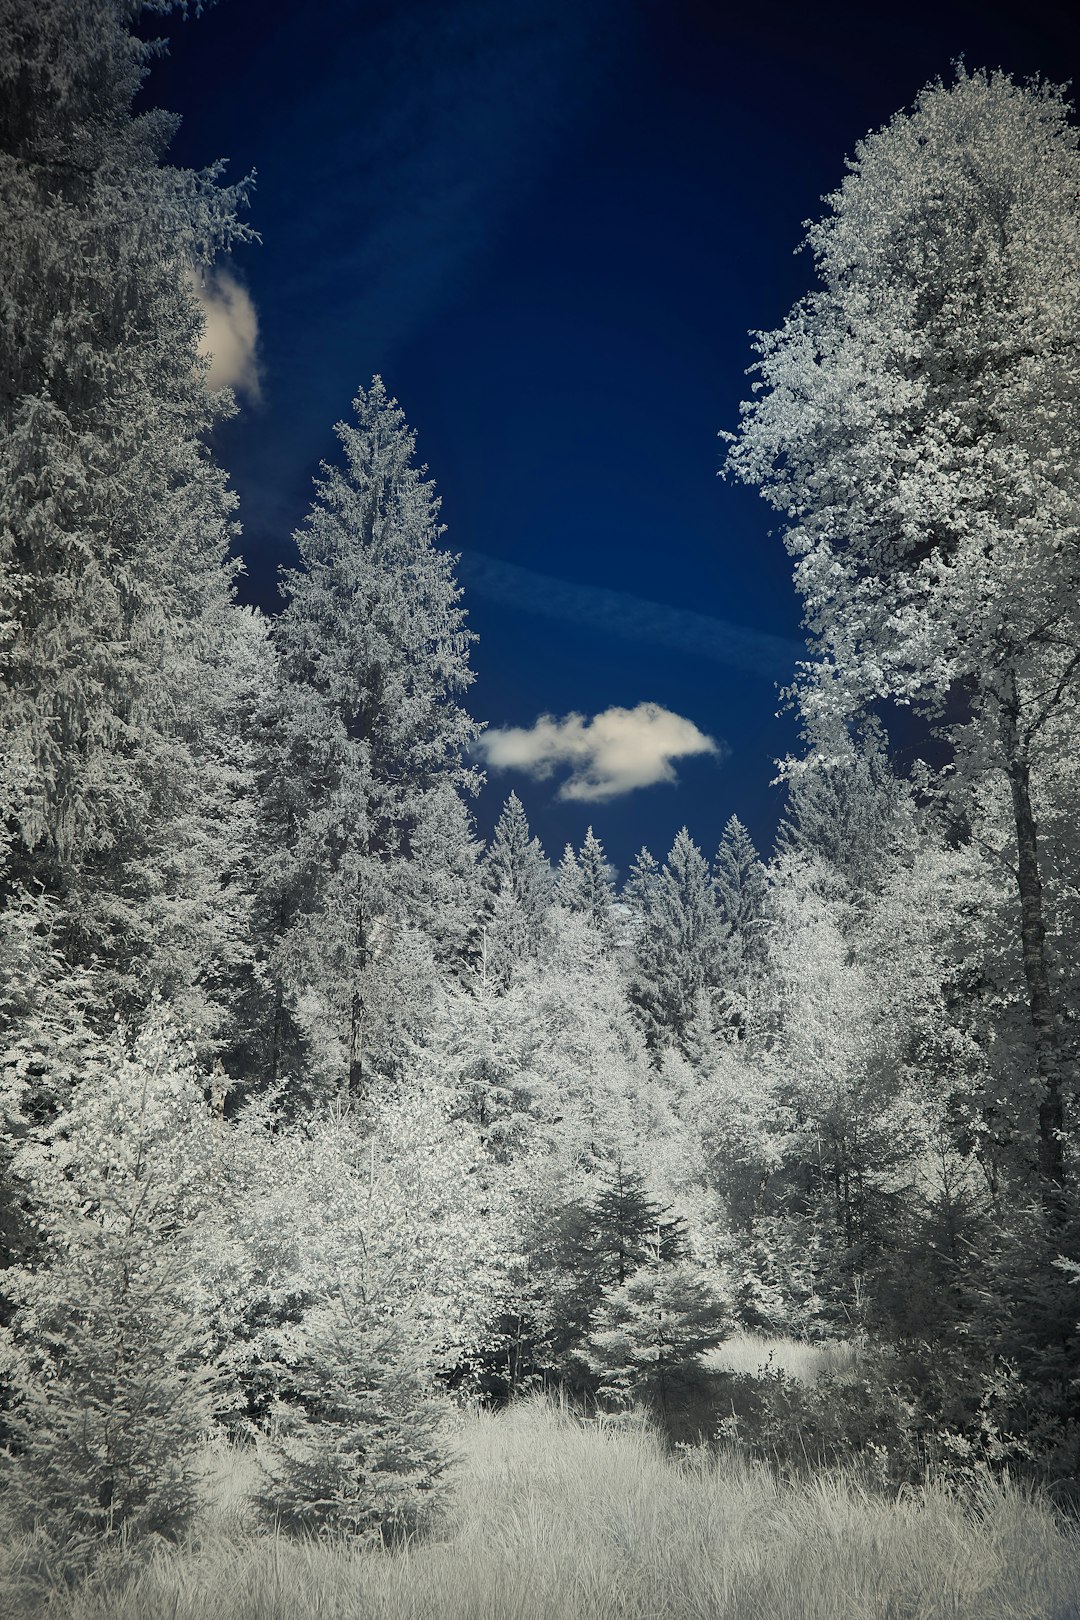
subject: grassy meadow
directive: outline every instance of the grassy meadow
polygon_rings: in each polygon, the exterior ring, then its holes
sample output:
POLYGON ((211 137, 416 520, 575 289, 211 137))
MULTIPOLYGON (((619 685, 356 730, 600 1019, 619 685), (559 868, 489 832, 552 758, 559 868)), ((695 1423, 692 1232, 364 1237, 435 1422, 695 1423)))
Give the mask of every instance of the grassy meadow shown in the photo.
POLYGON ((787 1480, 730 1452, 666 1452, 653 1431, 637 1421, 586 1421, 539 1398, 502 1412, 462 1416, 454 1487, 441 1523, 426 1540, 401 1551, 288 1539, 258 1531, 245 1499, 258 1467, 251 1452, 221 1445, 206 1454, 206 1505, 200 1526, 184 1546, 160 1546, 143 1565, 114 1571, 73 1590, 26 1585, 25 1551, 9 1546, 0 1591, 0 1613, 58 1620, 872 1620, 1080 1620, 1080 1530, 1025 1487, 989 1484, 963 1503, 936 1486, 886 1499, 851 1474, 787 1480))

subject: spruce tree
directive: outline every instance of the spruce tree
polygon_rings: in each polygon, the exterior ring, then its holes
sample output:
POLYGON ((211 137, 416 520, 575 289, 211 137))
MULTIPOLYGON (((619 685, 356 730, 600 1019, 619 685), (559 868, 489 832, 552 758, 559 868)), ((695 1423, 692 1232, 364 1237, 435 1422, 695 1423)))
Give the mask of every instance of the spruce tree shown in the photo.
POLYGON ((614 938, 614 923, 612 909, 615 896, 615 872, 605 855, 602 843, 589 825, 578 855, 579 886, 577 907, 589 918, 606 945, 610 945, 614 938))
POLYGON ((733 815, 728 821, 713 864, 713 879, 720 922, 741 960, 753 954, 756 934, 763 913, 766 889, 764 869, 749 835, 737 816, 733 815))
POLYGON ((15 1306, 11 1327, 2 1331, 11 1407, 6 1417, 16 1445, 4 1460, 7 1499, 22 1523, 46 1536, 67 1557, 78 1558, 123 1534, 178 1534, 197 1506, 197 1451, 212 1422, 215 1379, 206 1311, 194 1258, 196 1228, 213 1208, 215 1126, 204 1099, 202 1079, 168 1021, 156 1012, 131 1049, 113 1040, 78 1078, 70 1098, 46 1125, 27 1131, 12 1166, 34 1215, 33 1262, 4 1272, 5 1291, 15 1306))
POLYGON ((568 911, 585 915, 607 946, 614 940, 614 924, 611 910, 615 894, 614 871, 605 856, 602 844, 589 826, 580 849, 576 853, 570 844, 566 845, 555 879, 555 900, 568 911))
POLYGON ((259 1495, 263 1512, 271 1521, 291 1530, 393 1540, 413 1534, 432 1513, 449 1456, 445 1435, 450 1403, 435 1393, 402 1321, 382 1313, 360 1287, 344 1286, 335 1295, 310 1307, 301 1321, 278 1336, 288 1369, 289 1399, 274 1407, 272 1441, 263 1451, 266 1478, 259 1495))
POLYGON ((592 1237, 591 1248, 602 1286, 621 1286, 635 1270, 649 1259, 666 1262, 673 1261, 684 1252, 683 1221, 674 1218, 648 1193, 644 1176, 619 1157, 601 1175, 602 1184, 593 1194, 588 1205, 592 1237))
POLYGON ((677 835, 664 867, 658 871, 650 856, 647 863, 639 860, 629 891, 634 913, 632 959, 630 970, 631 993, 654 1054, 670 1043, 689 1056, 694 1046, 696 1027, 702 1015, 702 996, 718 986, 723 970, 722 933, 713 884, 702 852, 684 827, 677 835))
POLYGON ((582 910, 582 881, 578 857, 572 845, 568 842, 565 846, 555 875, 554 896, 558 904, 570 911, 582 910))
POLYGON ((670 1264, 654 1256, 621 1284, 608 1288, 594 1313, 584 1359, 598 1381, 598 1394, 620 1403, 643 1401, 665 1419, 674 1418, 704 1382, 700 1356, 720 1343, 729 1331, 731 1317, 728 1309, 693 1262, 683 1259, 670 1264))
POLYGON ((786 811, 778 829, 776 849, 779 856, 799 855, 820 861, 839 881, 854 900, 880 893, 911 835, 910 788, 895 775, 889 760, 884 732, 872 725, 855 739, 854 752, 847 737, 840 746, 829 747, 824 734, 808 735, 808 764, 788 778, 786 811))
MULTIPOLYGON (((41 886, 61 903, 63 949, 72 962, 97 962, 104 1010, 134 1011, 171 978, 192 989, 213 957, 214 912, 222 900, 221 833, 196 853, 191 832, 204 782, 208 735, 219 719, 215 673, 231 646, 232 495, 205 447, 206 434, 232 407, 231 394, 211 394, 197 349, 203 319, 190 283, 190 268, 251 233, 236 220, 246 187, 221 187, 219 166, 196 175, 161 162, 176 121, 162 114, 131 111, 153 49, 128 31, 140 7, 125 0, 11 0, 0 16, 0 282, 5 287, 0 415, 0 655, 4 671, 0 724, 0 790, 13 880, 41 886)), ((206 1005, 197 1014, 211 1036, 215 1014, 206 1005)))
POLYGON ((541 1224, 547 1277, 544 1287, 545 1349, 553 1364, 569 1370, 582 1361, 594 1313, 600 1308, 607 1291, 621 1289, 640 1268, 650 1262, 673 1264, 685 1254, 684 1223, 649 1194, 644 1177, 618 1152, 591 1178, 595 1183, 584 1196, 552 1210, 541 1224))
POLYGON ((356 423, 336 425, 346 464, 325 467, 306 524, 296 535, 302 566, 283 575, 284 608, 275 626, 281 673, 267 786, 269 832, 276 849, 264 903, 278 930, 271 964, 277 992, 276 1066, 281 1067, 291 1030, 306 1046, 322 1084, 359 1093, 378 1063, 393 1061, 380 1045, 389 1020, 415 989, 405 934, 425 921, 408 897, 417 890, 416 851, 423 848, 426 882, 437 865, 448 871, 461 858, 460 825, 454 829, 455 850, 445 850, 431 833, 434 822, 447 826, 447 792, 474 791, 478 777, 464 759, 479 730, 455 699, 471 684, 470 643, 450 555, 438 549, 438 500, 415 456, 415 437, 378 376, 355 400, 356 423))
POLYGON ((552 898, 554 878, 539 840, 531 836, 524 809, 516 794, 511 793, 500 815, 482 865, 482 875, 485 892, 484 925, 486 933, 489 971, 504 983, 508 981, 516 965, 539 955, 543 943, 545 918, 552 898))
POLYGON ((746 1035, 750 1022, 754 980, 762 975, 765 960, 764 917, 767 890, 766 873, 748 832, 734 814, 728 821, 713 864, 713 883, 722 938, 723 969, 719 996, 727 1029, 734 1036, 746 1035))

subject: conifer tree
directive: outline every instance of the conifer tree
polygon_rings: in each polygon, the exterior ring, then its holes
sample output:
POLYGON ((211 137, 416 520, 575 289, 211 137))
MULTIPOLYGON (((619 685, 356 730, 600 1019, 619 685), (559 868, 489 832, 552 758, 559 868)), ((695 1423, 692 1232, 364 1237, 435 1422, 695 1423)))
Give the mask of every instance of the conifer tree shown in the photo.
POLYGON ((808 765, 788 778, 786 811, 779 827, 776 846, 778 855, 800 854, 822 861, 827 871, 837 876, 852 898, 877 894, 886 882, 906 837, 911 835, 910 789, 896 777, 889 761, 884 733, 877 726, 868 726, 853 753, 848 739, 831 748, 822 734, 808 738, 808 765))
POLYGON ((380 1054, 380 1040, 392 1008, 410 995, 413 979, 401 954, 404 931, 425 921, 408 906, 416 850, 424 845, 425 864, 452 867, 461 856, 458 827, 453 851, 440 850, 429 833, 434 818, 446 825, 448 791, 473 791, 478 777, 463 759, 479 729, 455 700, 473 680, 468 664, 470 643, 450 555, 438 549, 438 500, 415 456, 415 438, 378 376, 355 400, 356 422, 335 428, 345 456, 345 467, 326 466, 306 523, 296 536, 303 566, 284 575, 285 606, 275 628, 281 669, 275 742, 268 772, 268 812, 277 853, 268 881, 268 913, 278 920, 273 962, 278 994, 278 1065, 287 1024, 324 1053, 321 1080, 340 1089, 361 1090, 380 1054))
POLYGON ((666 1262, 673 1261, 684 1252, 683 1222, 674 1218, 648 1193, 644 1176, 619 1156, 602 1174, 600 1187, 593 1193, 588 1206, 592 1237, 591 1246, 598 1278, 603 1286, 621 1286, 635 1270, 650 1259, 666 1262))
POLYGON ((693 1045, 695 1026, 701 1017, 702 995, 716 988, 722 975, 722 935, 716 897, 706 860, 684 827, 677 835, 664 867, 658 871, 651 857, 637 864, 628 893, 635 911, 630 993, 640 1012, 651 1050, 658 1053, 670 1043, 689 1055, 693 1045))
POLYGON ((333 1296, 309 1308, 301 1322, 284 1330, 279 1337, 292 1398, 274 1409, 274 1442, 264 1450, 265 1482, 259 1496, 265 1516, 291 1530, 394 1540, 415 1533, 432 1511, 448 1458, 445 1431, 450 1408, 445 1396, 435 1394, 401 1320, 383 1314, 361 1287, 344 1286, 333 1296))
POLYGON ((550 1210, 541 1224, 544 1264, 543 1345, 552 1364, 570 1371, 582 1358, 594 1313, 601 1307, 606 1292, 621 1288, 642 1266, 652 1262, 672 1265, 686 1253, 684 1223, 649 1194, 644 1176, 618 1150, 598 1168, 585 1195, 550 1210))
POLYGON ((192 817, 203 787, 207 737, 217 719, 215 675, 230 646, 232 496, 204 446, 208 430, 232 409, 231 394, 211 394, 196 350, 203 319, 190 283, 190 268, 251 233, 236 220, 246 186, 222 187, 219 166, 196 175, 161 163, 176 121, 160 113, 131 112, 153 48, 128 31, 140 7, 125 0, 11 0, 0 16, 0 280, 5 288, 0 415, 0 648, 4 674, 0 722, 0 788, 13 880, 43 887, 61 903, 63 948, 71 961, 98 961, 106 1009, 134 1010, 170 975, 194 986, 213 953, 214 914, 223 886, 215 860, 205 882, 191 848, 192 817), (181 919, 171 940, 159 941, 162 922, 181 919), (161 945, 146 963, 146 941, 161 945))
POLYGON ((476 966, 482 947, 484 894, 481 864, 482 842, 477 838, 472 810, 452 780, 447 780, 433 789, 411 836, 409 862, 400 869, 403 914, 430 945, 436 969, 457 981, 467 978, 476 966))
POLYGON ((713 877, 720 923, 734 945, 739 958, 744 959, 753 953, 756 930, 763 912, 766 888, 764 869, 747 831, 737 816, 733 815, 727 824, 713 864, 713 877))
POLYGON ((564 847, 563 853, 556 871, 554 893, 556 901, 567 910, 574 911, 581 909, 582 887, 580 868, 578 857, 569 841, 564 847))
POLYGON ((615 872, 606 858, 602 843, 589 826, 578 854, 578 867, 580 878, 578 907, 589 917, 600 936, 608 945, 613 941, 613 929, 612 906, 615 895, 615 872))
POLYGON ((497 822, 482 868, 485 897, 484 915, 489 970, 505 983, 518 963, 537 956, 543 944, 545 917, 553 895, 553 873, 538 839, 531 837, 524 809, 516 794, 511 792, 497 822))
POLYGON ((33 1130, 53 1121, 69 1100, 76 1084, 92 1082, 101 1066, 108 1064, 92 1022, 96 984, 86 969, 71 968, 55 939, 63 930, 59 903, 41 891, 31 894, 17 884, 5 889, 0 914, 0 1251, 9 1263, 24 1257, 36 1246, 33 1206, 27 1182, 15 1173, 14 1162, 33 1130))
POLYGON ((728 821, 713 864, 713 882, 722 941, 723 964, 720 989, 727 1028, 735 1035, 745 1035, 750 1022, 754 979, 760 977, 765 960, 764 917, 767 887, 765 870, 749 835, 737 816, 733 815, 728 821))
POLYGON ((702 1382, 701 1353, 716 1347, 729 1330, 730 1314, 697 1265, 684 1259, 671 1264, 654 1257, 636 1270, 624 1283, 607 1289, 594 1315, 584 1358, 599 1382, 598 1394, 619 1402, 644 1401, 666 1420, 678 1416, 678 1410, 702 1382))
POLYGON ((602 844, 589 826, 580 849, 576 852, 567 843, 555 879, 555 898, 565 909, 585 915, 607 947, 614 941, 614 925, 612 907, 615 895, 614 870, 606 858, 602 844))
POLYGON ((123 1533, 179 1533, 197 1505, 196 1454, 212 1420, 214 1375, 205 1306, 194 1261, 193 1231, 213 1206, 215 1126, 205 1102, 202 1081, 167 1020, 156 1012, 130 1051, 113 1041, 77 1083, 69 1100, 46 1125, 28 1133, 12 1164, 35 1214, 34 1263, 6 1270, 4 1288, 16 1307, 11 1328, 1 1330, 12 1399, 8 1419, 16 1444, 4 1461, 8 1498, 23 1523, 40 1531, 73 1558, 123 1533))

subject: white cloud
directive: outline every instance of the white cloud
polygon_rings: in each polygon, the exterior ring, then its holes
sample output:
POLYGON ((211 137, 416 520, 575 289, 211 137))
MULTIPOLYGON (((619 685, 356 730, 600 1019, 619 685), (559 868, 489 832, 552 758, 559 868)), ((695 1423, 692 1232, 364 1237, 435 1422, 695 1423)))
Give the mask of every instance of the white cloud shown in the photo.
POLYGON ((214 390, 229 386, 257 400, 260 392, 260 376, 256 353, 258 337, 258 320, 255 308, 248 292, 227 270, 207 270, 192 274, 192 282, 205 314, 205 328, 199 343, 199 353, 211 359, 207 383, 214 390))
POLYGON ((690 721, 654 703, 640 703, 633 709, 611 707, 588 720, 576 712, 559 719, 544 714, 529 728, 494 728, 483 733, 477 746, 488 764, 496 770, 518 769, 536 778, 548 778, 562 766, 571 766, 571 773, 558 790, 560 799, 590 802, 605 800, 656 783, 674 783, 677 778, 671 761, 695 755, 709 754, 722 757, 727 751, 690 721))

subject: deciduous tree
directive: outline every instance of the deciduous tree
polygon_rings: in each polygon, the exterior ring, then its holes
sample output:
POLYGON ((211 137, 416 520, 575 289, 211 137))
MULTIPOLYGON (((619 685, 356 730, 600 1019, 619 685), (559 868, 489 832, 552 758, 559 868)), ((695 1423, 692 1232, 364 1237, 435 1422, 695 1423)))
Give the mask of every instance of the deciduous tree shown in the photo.
POLYGON ((961 809, 971 807, 970 785, 987 772, 1001 774, 1011 805, 1011 839, 1000 853, 1015 869, 1018 944, 1041 1094, 1037 1160, 1050 1203, 1065 1174, 1066 1054, 1052 984, 1044 858, 1036 818, 1038 782, 1074 725, 1080 669, 1080 350, 1073 339, 1080 317, 1080 139, 1061 89, 961 68, 953 85, 928 85, 911 109, 859 143, 849 171, 808 236, 821 284, 795 306, 781 328, 758 338, 760 384, 727 460, 732 473, 756 484, 788 521, 787 537, 815 646, 800 679, 800 703, 810 723, 828 734, 881 699, 915 706, 940 724, 953 743, 952 792, 961 809))

